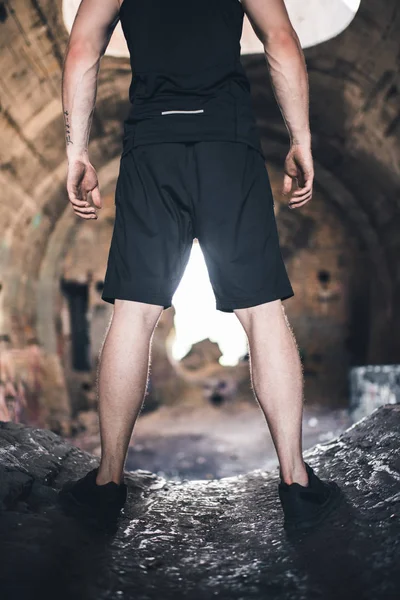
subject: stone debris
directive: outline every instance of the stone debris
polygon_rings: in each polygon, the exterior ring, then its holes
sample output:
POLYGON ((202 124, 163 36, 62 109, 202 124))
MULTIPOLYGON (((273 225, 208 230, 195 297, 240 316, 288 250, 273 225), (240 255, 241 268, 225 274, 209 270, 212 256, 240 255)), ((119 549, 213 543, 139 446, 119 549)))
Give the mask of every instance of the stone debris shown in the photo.
POLYGON ((44 350, 36 339, 32 338, 25 348, 14 348, 8 335, 0 335, 0 420, 20 423, 37 427, 45 427, 64 435, 69 435, 71 415, 64 373, 59 357, 44 350))

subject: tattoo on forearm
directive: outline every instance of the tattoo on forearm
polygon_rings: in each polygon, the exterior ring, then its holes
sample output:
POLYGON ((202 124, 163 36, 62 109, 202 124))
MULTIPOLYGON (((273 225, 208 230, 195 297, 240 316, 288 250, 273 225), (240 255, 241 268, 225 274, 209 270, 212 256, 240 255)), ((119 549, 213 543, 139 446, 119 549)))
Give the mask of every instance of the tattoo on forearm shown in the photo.
POLYGON ((66 144, 73 144, 71 137, 70 130, 69 116, 69 112, 68 111, 64 111, 65 122, 66 138, 66 144))

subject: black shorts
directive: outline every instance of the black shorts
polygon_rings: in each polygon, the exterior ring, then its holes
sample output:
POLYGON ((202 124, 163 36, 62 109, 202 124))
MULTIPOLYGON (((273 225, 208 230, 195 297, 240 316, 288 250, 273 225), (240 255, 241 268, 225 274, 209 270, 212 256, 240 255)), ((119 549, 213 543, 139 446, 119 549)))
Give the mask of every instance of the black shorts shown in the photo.
POLYGON ((129 147, 122 153, 115 197, 116 215, 102 297, 105 301, 114 303, 115 299, 131 300, 169 307, 188 262, 194 238, 198 239, 205 259, 218 310, 227 312, 293 296, 293 291, 285 268, 280 249, 270 182, 263 158, 258 151, 245 143, 226 141, 168 142, 129 147))

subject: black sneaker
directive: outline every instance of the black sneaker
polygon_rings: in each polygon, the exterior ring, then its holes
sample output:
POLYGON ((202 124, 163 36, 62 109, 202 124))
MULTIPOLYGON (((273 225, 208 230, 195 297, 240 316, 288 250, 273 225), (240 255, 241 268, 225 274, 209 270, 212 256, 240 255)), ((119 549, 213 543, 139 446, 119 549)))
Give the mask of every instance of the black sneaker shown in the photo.
POLYGON ((308 486, 303 486, 297 483, 287 484, 281 479, 278 487, 280 499, 284 514, 284 527, 288 530, 303 530, 319 524, 326 518, 339 503, 342 496, 342 493, 338 485, 332 481, 323 481, 317 477, 312 468, 306 462, 305 465, 309 480, 308 486))
POLYGON ((98 469, 96 467, 79 480, 66 483, 59 493, 59 502, 66 512, 74 516, 81 517, 93 524, 103 527, 114 526, 126 501, 127 495, 127 487, 125 483, 117 484, 113 481, 103 485, 96 484, 98 469))

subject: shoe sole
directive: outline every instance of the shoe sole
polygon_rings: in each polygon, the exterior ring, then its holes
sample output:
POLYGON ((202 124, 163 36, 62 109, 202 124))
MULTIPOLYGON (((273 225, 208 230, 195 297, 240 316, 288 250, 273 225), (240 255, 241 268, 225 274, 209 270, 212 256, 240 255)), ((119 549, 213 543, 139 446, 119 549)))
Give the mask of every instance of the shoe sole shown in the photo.
POLYGON ((327 504, 315 518, 307 520, 300 520, 290 521, 286 520, 284 523, 285 530, 290 531, 300 531, 312 528, 318 525, 326 519, 340 504, 344 497, 343 493, 339 487, 335 486, 333 490, 332 494, 327 504))
POLYGON ((59 492, 59 503, 68 515, 72 516, 79 519, 84 519, 85 522, 96 527, 106 528, 109 526, 113 527, 117 521, 120 515, 120 511, 122 510, 123 506, 118 509, 118 515, 112 517, 108 514, 99 514, 89 505, 81 503, 68 491, 59 492))

